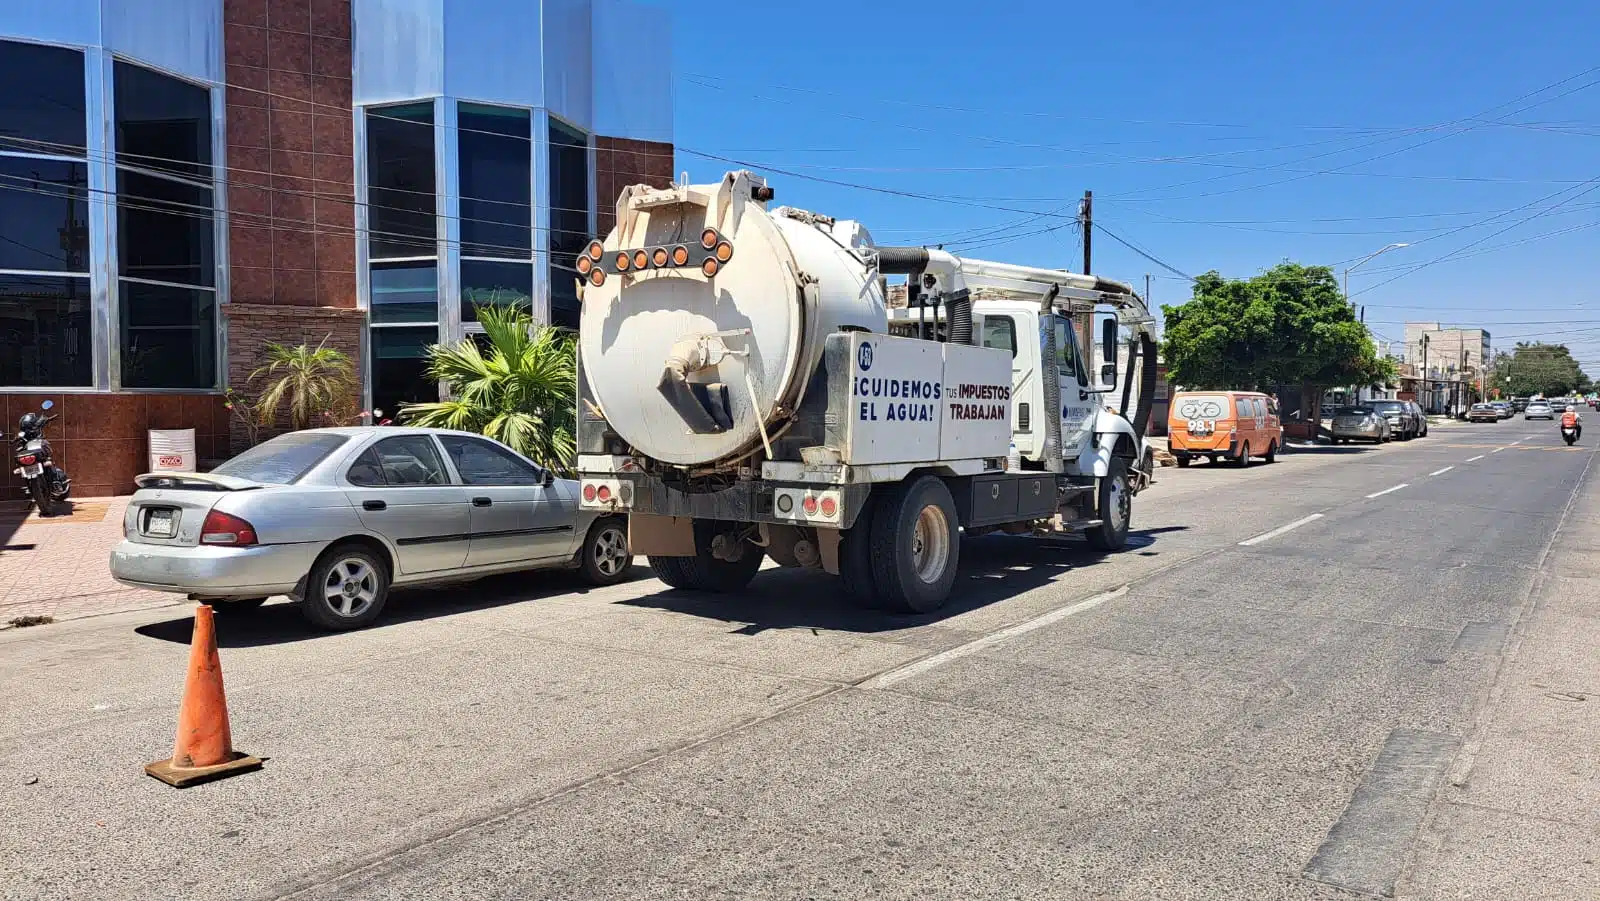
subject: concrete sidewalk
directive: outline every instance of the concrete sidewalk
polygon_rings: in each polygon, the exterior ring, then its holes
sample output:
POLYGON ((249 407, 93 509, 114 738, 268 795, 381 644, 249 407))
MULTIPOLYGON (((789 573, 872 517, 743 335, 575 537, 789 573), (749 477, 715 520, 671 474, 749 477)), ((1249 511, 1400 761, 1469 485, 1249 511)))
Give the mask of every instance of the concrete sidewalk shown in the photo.
POLYGON ((112 580, 108 567, 109 553, 122 536, 122 523, 127 497, 74 499, 72 515, 43 518, 31 513, 25 518, 15 513, 0 514, 0 630, 16 618, 47 616, 57 621, 101 614, 166 606, 184 602, 181 596, 127 588, 112 580))

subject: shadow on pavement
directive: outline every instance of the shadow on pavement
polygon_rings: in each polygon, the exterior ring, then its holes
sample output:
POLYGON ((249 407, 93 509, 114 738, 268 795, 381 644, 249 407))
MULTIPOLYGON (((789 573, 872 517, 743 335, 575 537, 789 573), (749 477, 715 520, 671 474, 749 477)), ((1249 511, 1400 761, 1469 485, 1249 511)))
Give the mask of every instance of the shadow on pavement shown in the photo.
MULTIPOLYGON (((572 594, 582 594, 594 589, 573 571, 552 570, 504 574, 470 582, 393 591, 380 617, 367 630, 572 594)), ((218 643, 221 648, 262 646, 315 639, 340 634, 315 628, 301 614, 297 604, 276 602, 251 610, 225 611, 226 604, 215 605, 218 643)), ((133 631, 145 637, 188 645, 192 636, 194 617, 186 616, 138 627, 133 631)), ((648 567, 636 565, 630 574, 631 581, 650 577, 648 567)))
MULTIPOLYGON (((762 571, 751 589, 734 597, 701 592, 670 589, 620 603, 742 624, 734 633, 753 635, 769 629, 806 628, 865 633, 897 631, 937 622, 996 603, 1046 584, 1062 573, 1094 565, 1110 555, 1095 551, 1078 538, 1041 539, 993 535, 963 540, 958 581, 950 602, 941 610, 926 614, 901 614, 863 609, 846 596, 833 577, 812 571, 776 569, 762 571)), ((1124 553, 1150 554, 1159 534, 1187 530, 1185 525, 1131 531, 1124 553)))

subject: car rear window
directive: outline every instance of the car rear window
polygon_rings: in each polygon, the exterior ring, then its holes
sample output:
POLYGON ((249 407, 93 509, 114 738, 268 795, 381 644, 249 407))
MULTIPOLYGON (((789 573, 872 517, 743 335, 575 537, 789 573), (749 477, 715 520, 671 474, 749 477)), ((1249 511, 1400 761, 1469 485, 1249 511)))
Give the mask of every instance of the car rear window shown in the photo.
POLYGON ((282 435, 254 447, 218 466, 213 473, 273 485, 287 485, 295 483, 336 449, 346 443, 348 437, 340 434, 299 432, 282 435))
POLYGON ((1371 407, 1361 406, 1344 406, 1336 409, 1335 416, 1365 415, 1374 412, 1371 407))
POLYGON ((1372 405, 1377 409, 1385 412, 1396 411, 1404 411, 1405 407, 1401 402, 1395 401, 1389 402, 1377 402, 1372 405))
POLYGON ((1177 399, 1174 410, 1176 417, 1182 419, 1214 419, 1227 416, 1230 408, 1227 397, 1223 395, 1182 395, 1177 399))

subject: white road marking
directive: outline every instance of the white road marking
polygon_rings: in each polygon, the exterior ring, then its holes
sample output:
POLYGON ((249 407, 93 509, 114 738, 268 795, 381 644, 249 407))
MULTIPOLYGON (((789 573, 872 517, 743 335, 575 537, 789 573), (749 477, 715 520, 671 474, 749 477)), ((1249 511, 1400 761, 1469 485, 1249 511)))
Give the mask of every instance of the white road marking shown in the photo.
POLYGON ((1431 473, 1430 472, 1430 476, 1438 476, 1452 470, 1455 466, 1447 466, 1431 473))
POLYGON ((1401 484, 1367 495, 1366 498, 1371 499, 1385 495, 1402 489, 1408 487, 1409 483, 1401 483, 1401 484))
POLYGON ((1496 454, 1508 448, 1506 447, 1497 447, 1489 453, 1496 454))
POLYGON ((1474 462, 1483 459, 1485 455, 1479 455, 1468 459, 1466 462, 1474 462))
POLYGON ((1000 643, 1102 605, 1126 594, 1130 587, 1124 586, 1022 622, 875 677, 863 685, 868 688, 885 688, 928 671, 953 660, 974 654, 1000 643))
POLYGON ((1240 542, 1240 546, 1253 546, 1281 535, 1318 519, 1323 518, 1323 514, 1316 513, 1290 523, 1273 530, 1240 542))
POLYGON ((1523 437, 1522 439, 1518 439, 1512 442, 1511 441, 1511 445, 1517 445, 1528 439, 1523 437))

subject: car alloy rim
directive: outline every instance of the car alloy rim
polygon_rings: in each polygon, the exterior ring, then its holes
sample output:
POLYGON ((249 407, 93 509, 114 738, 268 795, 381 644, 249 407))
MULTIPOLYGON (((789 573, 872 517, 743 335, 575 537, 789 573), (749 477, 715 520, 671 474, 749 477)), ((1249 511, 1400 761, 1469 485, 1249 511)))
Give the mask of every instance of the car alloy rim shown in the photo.
POLYGON ((919 580, 927 584, 933 584, 939 581, 948 565, 951 549, 949 537, 948 521, 942 509, 935 505, 926 505, 919 513, 912 537, 912 557, 913 567, 919 580))
POLYGON ((597 569, 605 576, 612 576, 618 574, 624 566, 628 557, 626 537, 619 528, 607 528, 598 535, 592 550, 593 558, 597 569))
POLYGON ((324 601, 331 610, 342 617, 357 617, 369 609, 376 599, 378 580, 376 572, 364 559, 352 557, 341 560, 330 569, 324 587, 324 601))

